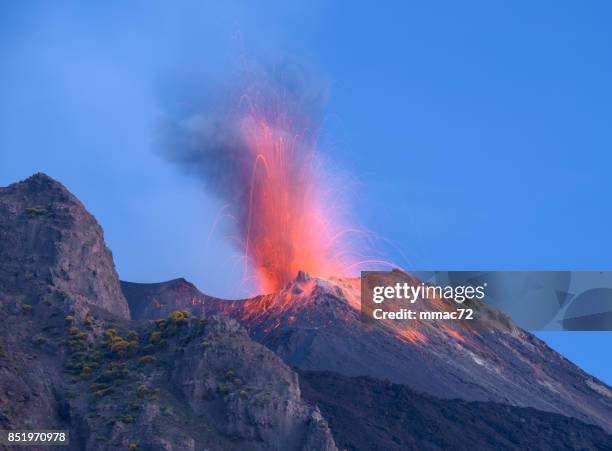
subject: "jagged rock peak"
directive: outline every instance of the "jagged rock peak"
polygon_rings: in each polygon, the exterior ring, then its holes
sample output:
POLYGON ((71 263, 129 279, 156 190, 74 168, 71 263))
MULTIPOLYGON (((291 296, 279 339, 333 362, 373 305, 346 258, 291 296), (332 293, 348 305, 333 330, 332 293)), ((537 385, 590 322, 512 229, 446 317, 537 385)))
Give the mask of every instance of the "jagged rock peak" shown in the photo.
POLYGON ((0 268, 0 292, 29 296, 35 298, 50 290, 61 292, 75 302, 92 304, 125 318, 129 318, 129 309, 120 287, 111 252, 105 245, 102 228, 76 197, 69 192, 62 184, 45 174, 37 173, 25 180, 0 189, 0 260, 3 264, 0 268))
POLYGON ((56 196, 59 199, 69 200, 78 202, 75 196, 70 193, 63 184, 46 174, 41 172, 38 172, 22 181, 14 183, 2 189, 7 190, 19 190, 24 191, 29 195, 43 194, 48 197, 56 196))
POLYGON ((295 281, 300 282, 305 282, 310 280, 311 279, 310 275, 305 272, 300 270, 297 275, 295 279, 295 281))

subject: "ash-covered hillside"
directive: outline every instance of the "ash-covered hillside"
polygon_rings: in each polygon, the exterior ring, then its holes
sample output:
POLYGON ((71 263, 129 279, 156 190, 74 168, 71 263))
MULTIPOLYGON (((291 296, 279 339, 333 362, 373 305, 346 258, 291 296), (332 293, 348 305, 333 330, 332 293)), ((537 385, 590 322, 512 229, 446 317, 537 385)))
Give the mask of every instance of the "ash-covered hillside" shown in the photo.
POLYGON ((441 399, 422 393, 418 393, 406 386, 366 377, 352 378, 329 372, 299 371, 303 396, 320 407, 332 430, 338 446, 349 451, 384 451, 465 450, 548 450, 552 451, 571 450, 612 450, 611 436, 599 428, 569 417, 528 408, 510 406, 499 403, 441 399))

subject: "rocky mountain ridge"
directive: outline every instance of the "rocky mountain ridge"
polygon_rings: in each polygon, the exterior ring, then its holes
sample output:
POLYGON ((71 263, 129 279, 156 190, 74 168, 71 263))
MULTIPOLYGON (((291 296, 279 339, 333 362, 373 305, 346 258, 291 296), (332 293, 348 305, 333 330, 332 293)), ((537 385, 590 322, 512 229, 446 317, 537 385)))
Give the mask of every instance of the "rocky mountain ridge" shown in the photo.
POLYGON ((61 185, 46 175, 38 174, 26 180, 0 189, 0 312, 5 322, 0 331, 0 429, 60 429, 70 431, 70 450, 272 450, 337 451, 332 435, 316 406, 309 405, 301 397, 297 375, 273 353, 251 339, 237 322, 222 316, 198 317, 184 311, 173 311, 156 321, 132 321, 110 254, 104 243, 101 228, 80 203, 61 185))

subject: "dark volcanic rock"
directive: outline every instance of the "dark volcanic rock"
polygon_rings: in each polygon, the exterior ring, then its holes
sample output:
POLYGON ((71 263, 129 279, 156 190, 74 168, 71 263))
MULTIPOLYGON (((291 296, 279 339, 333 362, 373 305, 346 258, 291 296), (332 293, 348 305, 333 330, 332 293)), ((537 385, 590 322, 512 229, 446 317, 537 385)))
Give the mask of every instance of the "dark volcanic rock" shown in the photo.
POLYGON ((328 372, 300 372, 300 380, 304 398, 319 405, 330 426, 339 447, 351 451, 375 451, 383 449, 387 451, 428 450, 521 450, 612 450, 612 437, 599 427, 586 424, 578 420, 529 408, 519 408, 491 402, 471 402, 439 399, 413 390, 405 386, 389 383, 366 377, 351 378, 328 372))
POLYGON ((38 173, 24 181, 0 189, 0 292, 23 296, 35 297, 50 288, 63 293, 69 297, 89 303, 125 318, 129 318, 129 308, 120 288, 111 253, 104 243, 103 232, 93 216, 87 212, 82 204, 59 183, 46 175, 38 173))
POLYGON ((444 398, 458 398, 477 401, 491 401, 555 412, 601 426, 612 432, 612 389, 602 382, 589 375, 550 348, 543 342, 484 305, 487 324, 479 330, 453 327, 447 322, 420 322, 404 329, 391 322, 367 329, 362 326, 358 309, 359 290, 354 281, 344 280, 328 281, 313 279, 305 282, 296 280, 278 293, 243 301, 209 303, 209 310, 222 312, 241 321, 253 337, 277 353, 289 364, 307 370, 327 370, 350 376, 370 376, 395 382, 444 398))
POLYGON ((176 361, 171 378, 172 383, 182 394, 186 402, 196 414, 205 415, 214 426, 236 442, 236 449, 290 450, 294 449, 330 451, 336 449, 329 430, 323 423, 318 424, 322 418, 317 409, 305 404, 301 398, 297 374, 288 368, 280 358, 261 345, 252 341, 244 329, 236 321, 217 316, 211 319, 201 340, 185 348, 182 358, 176 361))
POLYGON ((139 449, 181 450, 310 451, 337 451, 329 427, 311 428, 313 419, 321 418, 318 409, 307 405, 301 398, 297 375, 268 349, 250 339, 244 330, 233 320, 220 316, 208 319, 196 318, 180 312, 174 312, 168 319, 142 323, 134 330, 125 330, 137 324, 126 323, 106 333, 111 343, 111 352, 100 351, 110 359, 78 386, 80 393, 72 404, 86 407, 96 415, 87 415, 83 427, 87 431, 86 448, 90 450, 125 449, 131 444, 138 444, 139 449), (138 341, 138 347, 119 356, 112 357, 114 344, 128 339, 132 342, 138 341))
MULTIPOLYGON (((420 323, 413 329, 386 327, 363 328, 360 320, 359 303, 359 281, 339 279, 328 281, 301 275, 279 292, 238 301, 217 300, 200 295, 203 305, 198 305, 194 312, 223 313, 240 321, 255 340, 266 345, 290 365, 305 370, 336 372, 348 376, 369 376, 394 382, 443 398, 457 398, 476 401, 491 401, 555 412, 601 426, 612 432, 612 389, 565 359, 531 334, 513 325, 509 319, 495 311, 486 311, 488 326, 480 330, 453 328, 444 322, 420 323)), ((187 306, 186 300, 167 298, 167 302, 187 306)), ((147 291, 149 302, 156 298, 154 291, 147 291)))

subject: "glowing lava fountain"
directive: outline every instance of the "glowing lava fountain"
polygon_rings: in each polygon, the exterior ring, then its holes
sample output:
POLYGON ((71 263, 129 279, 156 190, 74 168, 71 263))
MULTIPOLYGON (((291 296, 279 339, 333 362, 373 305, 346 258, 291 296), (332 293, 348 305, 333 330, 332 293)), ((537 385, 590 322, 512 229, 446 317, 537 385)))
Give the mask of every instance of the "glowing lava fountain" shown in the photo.
POLYGON ((278 290, 295 277, 299 270, 322 277, 344 275, 348 267, 353 265, 345 238, 352 229, 339 227, 334 221, 329 200, 331 191, 323 189, 319 172, 318 156, 311 147, 315 140, 308 136, 306 130, 294 130, 290 116, 276 105, 272 110, 250 105, 241 121, 241 131, 251 164, 251 172, 248 181, 248 195, 245 222, 241 224, 245 257, 255 271, 260 288, 264 293, 278 290))
POLYGON ((232 217, 234 229, 230 237, 245 261, 244 279, 264 293, 280 290, 302 270, 319 278, 347 276, 365 264, 380 263, 363 257, 369 234, 353 227, 341 226, 348 222, 338 185, 345 189, 344 179, 324 165, 317 150, 322 101, 319 91, 304 84, 303 79, 273 75, 261 78, 257 83, 237 86, 219 100, 190 109, 185 116, 168 123, 164 135, 166 156, 187 171, 201 178, 209 190, 224 202, 223 217, 232 217))

